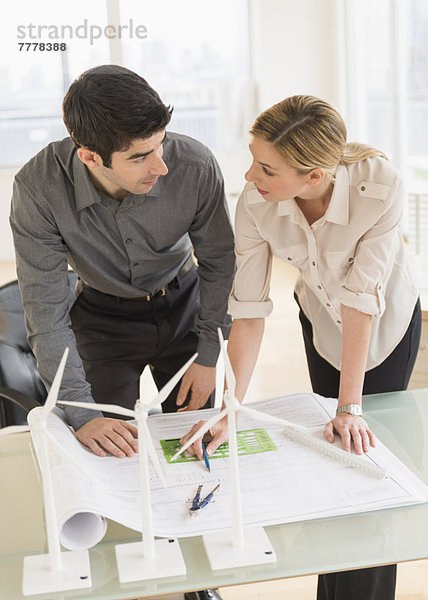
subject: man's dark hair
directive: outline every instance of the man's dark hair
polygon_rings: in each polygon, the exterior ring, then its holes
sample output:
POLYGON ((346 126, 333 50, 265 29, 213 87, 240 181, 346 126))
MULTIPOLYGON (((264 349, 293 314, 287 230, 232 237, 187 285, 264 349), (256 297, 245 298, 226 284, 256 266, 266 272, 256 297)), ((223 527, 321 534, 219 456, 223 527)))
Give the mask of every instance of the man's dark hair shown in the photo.
POLYGON ((104 65, 90 69, 78 77, 71 85, 63 101, 63 119, 71 138, 78 147, 85 147, 99 154, 105 167, 111 167, 111 156, 113 152, 127 150, 135 139, 149 137, 165 128, 171 119, 172 108, 163 104, 159 96, 142 77, 130 70, 116 65, 104 65))

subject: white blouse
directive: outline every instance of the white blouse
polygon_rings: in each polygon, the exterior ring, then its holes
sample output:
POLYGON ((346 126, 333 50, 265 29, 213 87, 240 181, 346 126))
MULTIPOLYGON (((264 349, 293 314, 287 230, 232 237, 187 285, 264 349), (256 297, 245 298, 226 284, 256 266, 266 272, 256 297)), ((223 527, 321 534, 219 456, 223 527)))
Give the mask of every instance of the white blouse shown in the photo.
POLYGON ((399 226, 404 200, 404 187, 397 170, 386 160, 376 157, 338 168, 331 200, 324 216, 310 226, 294 199, 273 203, 264 200, 252 183, 246 185, 239 199, 236 214, 236 249, 238 269, 229 301, 229 313, 235 318, 256 318, 269 316, 273 308, 269 295, 272 261, 273 255, 299 268, 300 274, 295 289, 301 307, 313 326, 315 347, 320 355, 336 368, 340 370, 341 354, 341 323, 340 304, 346 305, 373 316, 371 337, 366 369, 371 369, 383 362, 401 340, 407 329, 419 294, 413 268, 399 226))

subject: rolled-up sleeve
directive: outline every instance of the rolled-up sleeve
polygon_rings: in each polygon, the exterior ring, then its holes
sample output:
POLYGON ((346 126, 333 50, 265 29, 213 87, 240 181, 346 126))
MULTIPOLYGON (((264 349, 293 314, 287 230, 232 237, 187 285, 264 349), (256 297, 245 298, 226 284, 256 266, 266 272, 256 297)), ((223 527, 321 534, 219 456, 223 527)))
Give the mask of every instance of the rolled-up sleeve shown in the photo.
POLYGON ((237 272, 229 300, 229 312, 233 318, 264 318, 269 316, 273 309, 273 303, 269 297, 272 266, 272 253, 268 242, 262 238, 246 203, 246 194, 245 189, 238 201, 235 220, 236 230, 236 246, 237 272))
POLYGON ((393 267, 400 236, 399 225, 403 209, 404 193, 403 181, 397 176, 385 203, 385 209, 382 215, 359 241, 352 266, 338 295, 338 299, 341 303, 378 318, 382 316, 385 310, 385 300, 384 291, 393 267))
MULTIPOLYGON (((70 290, 67 272, 68 266, 66 254, 67 250, 48 205, 44 198, 34 192, 26 182, 15 178, 10 217, 10 222, 14 239, 18 278, 25 312, 28 341, 36 357, 39 374, 46 388, 50 388, 61 357, 66 347, 69 347, 69 355, 65 369, 59 397, 59 401, 64 400, 93 402, 89 385, 86 380, 81 358, 78 353, 69 315, 69 302, 70 290)), ((88 421, 102 413, 67 406, 65 412, 70 423, 76 430, 88 421)))

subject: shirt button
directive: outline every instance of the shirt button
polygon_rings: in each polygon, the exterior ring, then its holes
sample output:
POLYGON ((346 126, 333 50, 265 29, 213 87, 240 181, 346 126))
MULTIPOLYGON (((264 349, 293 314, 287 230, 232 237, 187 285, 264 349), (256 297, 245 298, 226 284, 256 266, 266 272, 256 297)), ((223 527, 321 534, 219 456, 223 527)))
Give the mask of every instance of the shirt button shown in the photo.
POLYGON ((312 265, 315 266, 316 266, 316 262, 314 261, 312 261, 312 265))
POLYGON ((322 288, 322 286, 321 285, 316 286, 319 287, 317 288, 321 290, 322 288))
POLYGON ((292 257, 287 257, 287 260, 290 261, 292 260, 292 257))
POLYGON ((133 240, 131 238, 127 238, 125 241, 126 244, 130 244, 133 240))
POLYGON ((329 303, 326 304, 327 307, 331 307, 331 304, 329 303))
POLYGON ((354 257, 353 259, 352 257, 348 259, 348 262, 353 263, 354 261, 354 257))
POLYGON ((137 267, 139 264, 140 263, 137 262, 133 263, 133 267, 137 267))
POLYGON ((337 320, 337 324, 341 324, 341 321, 339 320, 337 320))
POLYGON ((361 188, 361 191, 365 191, 366 187, 365 189, 365 186, 361 186, 360 190, 361 188))

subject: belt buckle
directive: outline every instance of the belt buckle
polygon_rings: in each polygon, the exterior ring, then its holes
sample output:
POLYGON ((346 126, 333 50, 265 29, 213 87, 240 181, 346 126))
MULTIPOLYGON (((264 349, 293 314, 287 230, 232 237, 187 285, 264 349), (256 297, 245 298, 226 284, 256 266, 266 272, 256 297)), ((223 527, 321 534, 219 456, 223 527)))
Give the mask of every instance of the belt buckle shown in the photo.
POLYGON ((166 286, 162 288, 152 296, 151 295, 147 295, 146 297, 146 301, 149 302, 151 301, 152 297, 159 296, 165 296, 167 292, 167 286, 166 286))

